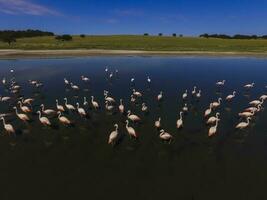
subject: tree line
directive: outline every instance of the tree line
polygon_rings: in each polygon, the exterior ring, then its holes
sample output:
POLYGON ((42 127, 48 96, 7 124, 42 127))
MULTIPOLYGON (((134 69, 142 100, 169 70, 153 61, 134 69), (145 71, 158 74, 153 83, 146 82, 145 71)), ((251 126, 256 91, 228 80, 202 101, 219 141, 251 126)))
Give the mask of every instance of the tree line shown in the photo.
POLYGON ((224 34, 208 34, 207 33, 199 35, 199 37, 206 38, 214 38, 229 39, 267 39, 267 35, 257 36, 259 35, 246 35, 238 34, 231 36, 224 34))
POLYGON ((50 32, 38 30, 27 29, 29 30, 20 30, 16 31, 12 30, 0 30, 0 40, 4 42, 6 42, 10 45, 12 42, 16 42, 16 39, 21 38, 33 37, 42 36, 54 36, 54 33, 52 32, 50 32))

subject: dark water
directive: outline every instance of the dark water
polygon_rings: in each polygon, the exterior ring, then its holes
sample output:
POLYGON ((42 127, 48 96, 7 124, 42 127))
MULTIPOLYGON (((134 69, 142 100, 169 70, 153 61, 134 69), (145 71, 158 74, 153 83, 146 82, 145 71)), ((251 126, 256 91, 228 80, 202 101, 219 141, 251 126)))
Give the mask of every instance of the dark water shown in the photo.
MULTIPOLYGON (((16 137, 6 135, 1 122, 0 153, 0 199, 187 199, 192 200, 205 199, 267 199, 266 187, 267 181, 267 126, 266 122, 267 112, 264 110, 256 115, 248 129, 239 132, 233 128, 240 121, 236 114, 248 106, 248 102, 267 92, 265 88, 267 84, 267 60, 258 58, 204 58, 182 57, 92 57, 88 58, 44 59, 0 60, 0 77, 10 77, 9 69, 14 68, 16 80, 22 87, 21 95, 35 98, 34 108, 36 112, 39 104, 44 103, 46 107, 55 109, 55 99, 59 99, 60 104, 63 104, 63 98, 68 97, 70 103, 82 102, 85 95, 89 100, 92 94, 101 105, 101 111, 95 111, 88 107, 89 119, 82 119, 76 114, 63 114, 76 123, 73 127, 66 127, 58 123, 57 118, 51 119, 54 127, 43 127, 35 114, 29 116, 34 120, 28 124, 21 123, 14 115, 5 119, 16 128, 16 137), (126 107, 142 118, 142 124, 131 124, 140 135, 139 140, 130 139, 125 129, 125 115, 107 113, 104 108, 103 90, 108 90, 117 101, 123 97, 126 107), (224 102, 218 110, 221 114, 217 135, 211 138, 207 136, 208 129, 203 118, 203 113, 210 103, 220 97, 224 98, 234 90, 238 93, 232 104, 224 102), (188 98, 189 112, 184 118, 184 128, 176 131, 176 121, 183 106, 182 95, 186 88, 191 92, 194 85, 203 91, 200 101, 188 98), (146 116, 142 113, 140 104, 134 105, 129 103, 131 91, 130 80, 133 76, 136 80, 135 88, 144 94, 143 100, 149 107, 150 112, 146 116), (158 136, 158 132, 154 127, 154 121, 160 115, 162 119, 163 128, 174 136, 174 141, 170 144, 162 142, 158 136), (121 140, 115 147, 107 144, 108 136, 114 129, 113 124, 118 122, 121 140), (81 92, 65 90, 63 79, 65 77, 81 87, 81 92), (107 65, 111 71, 118 69, 120 73, 111 81, 107 80, 104 70, 107 65), (44 87, 40 90, 33 89, 28 83, 28 79, 37 79, 44 83, 44 87), (215 86, 215 81, 226 79, 226 85, 219 91, 215 86), (243 89, 243 84, 255 82, 255 87, 248 92, 243 89), (162 89, 165 100, 160 104, 156 101, 156 97, 162 89), (90 84, 83 83, 80 79, 81 74, 91 78, 90 84), (153 81, 149 87, 145 78, 149 75, 153 81)), ((1 113, 12 111, 12 107, 0 101, 1 113)), ((0 94, 4 96, 13 96, 1 85, 0 94)))

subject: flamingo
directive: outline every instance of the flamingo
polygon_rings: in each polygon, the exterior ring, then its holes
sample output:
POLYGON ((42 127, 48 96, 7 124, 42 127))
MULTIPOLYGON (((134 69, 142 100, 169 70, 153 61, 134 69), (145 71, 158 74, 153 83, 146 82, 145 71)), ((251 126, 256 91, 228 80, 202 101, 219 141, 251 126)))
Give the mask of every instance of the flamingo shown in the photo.
POLYGON ((28 113, 32 112, 32 110, 28 107, 24 105, 25 106, 23 106, 21 101, 18 101, 18 103, 20 106, 20 108, 23 112, 28 113))
POLYGON ((70 84, 72 89, 75 90, 79 90, 79 88, 76 84, 75 86, 72 82, 70 84))
POLYGON ((212 104, 212 108, 216 108, 220 106, 222 99, 223 98, 218 98, 218 102, 213 102, 212 104))
POLYGON ((66 96, 64 99, 65 101, 65 105, 68 110, 76 110, 74 106, 72 104, 68 104, 66 96))
POLYGON ((206 117, 211 114, 212 110, 213 106, 212 108, 212 103, 210 103, 210 105, 208 109, 207 108, 204 114, 204 117, 206 117))
POLYGON ((156 120, 154 124, 156 128, 160 128, 161 126, 161 117, 159 117, 157 121, 156 120))
POLYGON ((11 97, 7 96, 4 97, 0 96, 0 101, 5 102, 12 100, 11 99, 11 97))
POLYGON ((216 84, 218 86, 223 86, 225 84, 225 80, 221 80, 223 81, 217 81, 216 84))
POLYGON ((228 95, 226 98, 227 101, 231 101, 235 96, 236 95, 236 91, 233 91, 233 94, 228 95))
POLYGON ((261 97, 260 95, 260 100, 264 100, 264 102, 267 98, 267 95, 262 95, 261 97))
POLYGON ((217 130, 218 123, 219 119, 217 121, 216 119, 216 124, 214 126, 210 127, 208 134, 209 138, 210 137, 216 134, 217 130))
POLYGON ((44 104, 42 104, 40 105, 42 113, 43 113, 47 115, 52 115, 56 114, 56 111, 52 109, 46 109, 44 108, 44 104))
POLYGON ((138 91, 137 92, 134 88, 132 91, 133 91, 133 95, 135 95, 137 97, 142 97, 142 93, 138 91))
POLYGON ((194 86, 192 91, 192 95, 193 97, 196 93, 196 88, 198 87, 194 86))
POLYGON ((64 83, 67 85, 71 84, 70 83, 65 77, 64 79, 64 83))
POLYGON ((151 80, 149 76, 147 76, 147 81, 150 85, 151 81, 151 80))
POLYGON ((181 109, 185 112, 188 112, 188 108, 187 103, 185 103, 183 108, 181 109))
POLYGON ((111 103, 115 103, 115 102, 114 98, 108 96, 108 92, 106 91, 104 91, 104 94, 105 100, 111 103))
POLYGON ((180 117, 177 121, 176 123, 177 129, 184 127, 183 126, 183 115, 182 117, 183 112, 180 112, 180 117))
POLYGON ((83 104, 85 106, 89 105, 88 104, 86 97, 82 98, 84 99, 83 104))
POLYGON ((247 112, 254 112, 252 111, 256 112, 259 112, 261 109, 261 104, 258 104, 257 107, 250 107, 245 109, 244 111, 247 112))
POLYGON ((70 125, 71 123, 71 121, 66 117, 61 115, 63 114, 59 111, 58 112, 58 118, 61 123, 65 125, 70 125))
POLYGON ((185 100, 186 99, 188 95, 187 90, 185 90, 185 92, 182 96, 183 99, 185 100))
POLYGON ((118 129, 118 124, 116 124, 114 125, 115 129, 115 130, 110 133, 108 141, 108 145, 109 144, 115 145, 114 144, 117 139, 119 134, 118 129))
POLYGON ((96 109, 100 108, 99 107, 98 101, 97 103, 94 99, 94 96, 91 96, 91 100, 92 106, 96 109))
POLYGON ((173 136, 169 133, 164 131, 166 130, 162 129, 160 131, 160 135, 159 136, 162 140, 167 141, 169 141, 169 144, 173 138, 173 136))
POLYGON ((129 126, 129 120, 126 120, 126 129, 130 137, 138 138, 138 136, 134 128, 129 126))
POLYGON ((80 107, 79 108, 79 104, 77 101, 76 106, 77 104, 77 110, 80 115, 81 116, 85 117, 86 115, 86 113, 84 109, 80 107))
POLYGON ((142 119, 138 116, 130 113, 132 112, 129 110, 128 111, 128 116, 127 114, 128 119, 129 119, 134 122, 142 121, 140 120, 142 119))
POLYGON ((48 118, 43 116, 42 118, 41 113, 41 111, 37 111, 37 114, 39 114, 39 121, 45 126, 51 126, 51 123, 48 118))
POLYGON ((30 120, 28 116, 27 115, 22 113, 18 113, 17 108, 18 107, 13 107, 14 111, 15 109, 16 114, 20 120, 24 121, 25 122, 30 120))
POLYGON ((252 117, 255 113, 254 109, 252 112, 244 112, 237 114, 241 117, 252 117))
POLYGON ((217 112, 215 117, 213 116, 208 119, 206 123, 208 124, 212 124, 216 122, 218 119, 219 121, 219 117, 220 113, 217 112))
POLYGON ((133 103, 136 102, 136 99, 134 95, 131 95, 131 99, 129 100, 133 103))
POLYGON ((91 80, 89 78, 82 75, 81 78, 81 80, 85 82, 89 82, 91 80))
POLYGON ((23 96, 21 100, 23 104, 26 104, 31 105, 31 103, 35 100, 32 98, 28 98, 24 99, 23 96))
POLYGON ((249 126, 249 124, 251 119, 252 118, 248 117, 246 122, 241 122, 238 124, 237 124, 235 128, 239 129, 243 129, 249 126))
POLYGON ((64 112, 65 110, 63 106, 58 104, 58 99, 56 99, 56 106, 58 111, 64 112))
POLYGON ((123 100, 121 99, 120 98, 120 102, 119 109, 120 113, 124 113, 125 108, 123 104, 123 100))
POLYGON ((261 101, 259 100, 254 100, 250 102, 249 101, 249 105, 257 106, 259 104, 263 104, 264 100, 265 99, 261 99, 261 101))
POLYGON ((15 132, 15 130, 11 124, 6 124, 5 119, 6 118, 2 117, 0 119, 4 121, 3 122, 4 128, 9 135, 16 133, 15 132))
POLYGON ((109 102, 107 101, 105 101, 105 106, 106 110, 111 111, 115 108, 114 107, 113 105, 109 105, 109 102))
POLYGON ((200 98, 201 96, 201 91, 200 89, 196 95, 197 98, 200 98))
POLYGON ((144 112, 148 112, 148 108, 145 103, 142 103, 142 108, 140 109, 144 112))
POLYGON ((157 97, 157 99, 158 101, 162 101, 163 99, 163 92, 161 90, 160 93, 157 97))
POLYGON ((250 83, 252 84, 248 84, 244 85, 245 90, 246 89, 249 89, 254 87, 255 83, 250 83))

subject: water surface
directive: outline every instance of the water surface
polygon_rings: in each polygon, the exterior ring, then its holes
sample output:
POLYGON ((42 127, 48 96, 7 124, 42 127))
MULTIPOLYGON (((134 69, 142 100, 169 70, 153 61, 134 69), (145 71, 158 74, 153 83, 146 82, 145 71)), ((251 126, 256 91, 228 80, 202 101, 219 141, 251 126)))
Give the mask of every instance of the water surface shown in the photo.
MULTIPOLYGON (((90 108, 86 108, 90 116, 88 119, 81 119, 77 114, 65 113, 74 123, 74 127, 66 127, 58 123, 57 118, 51 120, 54 127, 44 127, 39 123, 37 114, 30 115, 34 121, 25 125, 13 115, 6 119, 16 128, 16 136, 7 136, 1 123, 0 152, 1 163, 0 168, 0 199, 123 199, 213 199, 267 199, 265 189, 267 178, 267 131, 266 119, 267 114, 265 110, 257 114, 249 128, 243 131, 238 131, 233 128, 239 121, 237 113, 248 106, 248 102, 257 98, 266 92, 267 60, 258 58, 239 58, 177 57, 87 57, 84 58, 0 60, 0 77, 10 77, 10 68, 14 69, 16 81, 22 86, 21 95, 35 98, 34 111, 38 111, 40 103, 44 103, 46 107, 55 109, 55 99, 59 99, 60 104, 63 104, 63 98, 68 97, 70 103, 83 102, 83 97, 94 96, 101 106, 100 111, 95 111, 90 108), (118 113, 110 114, 104 110, 103 90, 108 90, 116 100, 123 99, 126 107, 142 118, 142 124, 131 124, 141 136, 138 140, 129 139, 125 127, 125 117, 118 113), (207 136, 208 129, 203 118, 203 113, 210 103, 220 97, 224 98, 236 89, 237 95, 232 103, 223 102, 218 110, 221 114, 217 135, 211 138, 207 136), (184 103, 181 97, 186 89, 190 92, 195 85, 203 91, 200 102, 190 96, 188 100, 189 112, 184 118, 184 129, 176 130, 176 121, 184 103), (171 144, 162 142, 158 137, 159 133, 154 127, 154 120, 161 115, 163 128, 175 137, 171 144), (135 105, 129 102, 132 88, 130 82, 131 77, 135 78, 135 89, 145 94, 142 101, 135 105), (115 147, 107 144, 108 136, 114 129, 113 124, 118 122, 121 140, 115 147), (66 88, 63 80, 64 76, 81 87, 81 91, 74 92, 66 88), (45 84, 40 91, 33 88, 28 84, 29 79, 37 79, 45 84), (107 65, 111 72, 118 68, 119 74, 109 81, 104 71, 107 65), (150 111, 146 116, 141 111, 141 102, 147 102, 150 111), (255 87, 249 91, 243 90, 243 84, 255 82, 255 87), (225 87, 218 89, 215 85, 215 81, 226 79, 225 87), (90 84, 83 83, 80 79, 81 74, 91 78, 90 84), (158 103, 155 97, 163 90, 164 102, 158 103), (152 84, 147 85, 146 76, 151 76, 152 84)), ((12 105, 0 102, 1 113, 12 111, 12 105)), ((12 96, 1 84, 0 92, 1 96, 12 96)))

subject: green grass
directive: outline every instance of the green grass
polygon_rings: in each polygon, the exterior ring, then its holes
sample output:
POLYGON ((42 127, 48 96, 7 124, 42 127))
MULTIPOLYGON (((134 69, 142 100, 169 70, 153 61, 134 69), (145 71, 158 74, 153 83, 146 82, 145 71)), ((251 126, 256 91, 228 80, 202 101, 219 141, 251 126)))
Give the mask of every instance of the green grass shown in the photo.
POLYGON ((6 43, 0 42, 0 49, 23 49, 27 50, 60 49, 99 49, 122 50, 144 50, 151 51, 149 50, 162 51, 203 51, 226 52, 267 52, 267 40, 260 39, 252 40, 223 39, 217 39, 211 38, 207 39, 203 38, 183 37, 184 38, 149 36, 141 36, 121 35, 116 36, 86 36, 84 39, 78 36, 74 36, 72 41, 67 42, 63 42, 55 40, 54 37, 44 37, 26 38, 18 39, 16 43, 15 43, 10 46, 6 43))

